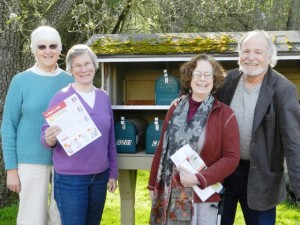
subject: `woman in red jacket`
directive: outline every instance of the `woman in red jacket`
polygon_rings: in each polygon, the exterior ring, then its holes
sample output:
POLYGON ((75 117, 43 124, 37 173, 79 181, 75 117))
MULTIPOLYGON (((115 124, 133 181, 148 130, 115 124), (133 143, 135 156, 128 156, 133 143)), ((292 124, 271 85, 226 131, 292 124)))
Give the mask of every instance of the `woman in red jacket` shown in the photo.
POLYGON ((180 68, 181 82, 184 96, 181 99, 177 106, 172 105, 168 111, 163 124, 161 139, 153 160, 149 180, 148 187, 152 201, 152 205, 150 217, 150 224, 169 225, 204 225, 216 224, 218 211, 218 203, 221 199, 219 193, 214 193, 203 203, 191 187, 197 185, 201 190, 211 185, 221 182, 236 169, 239 161, 239 135, 237 121, 233 112, 230 108, 217 100, 213 94, 217 90, 222 86, 224 79, 224 71, 220 64, 211 56, 207 55, 197 55, 188 62, 184 63, 180 68), (207 168, 195 174, 187 171, 182 172, 182 168, 177 169, 170 157, 180 148, 188 143, 193 150, 197 152, 206 164, 207 168))

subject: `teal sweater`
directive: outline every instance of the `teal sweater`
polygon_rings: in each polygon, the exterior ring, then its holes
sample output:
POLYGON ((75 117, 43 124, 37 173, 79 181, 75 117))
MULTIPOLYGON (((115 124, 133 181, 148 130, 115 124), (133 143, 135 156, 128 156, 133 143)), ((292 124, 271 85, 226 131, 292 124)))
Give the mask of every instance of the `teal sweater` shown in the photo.
POLYGON ((34 73, 33 70, 29 69, 14 76, 11 82, 6 98, 5 102, 1 128, 3 156, 6 170, 18 168, 18 163, 29 164, 52 165, 52 151, 43 147, 40 142, 41 128, 44 122, 42 114, 47 108, 49 102, 55 93, 74 81, 73 80, 72 76, 58 68, 56 76, 45 76, 34 73))

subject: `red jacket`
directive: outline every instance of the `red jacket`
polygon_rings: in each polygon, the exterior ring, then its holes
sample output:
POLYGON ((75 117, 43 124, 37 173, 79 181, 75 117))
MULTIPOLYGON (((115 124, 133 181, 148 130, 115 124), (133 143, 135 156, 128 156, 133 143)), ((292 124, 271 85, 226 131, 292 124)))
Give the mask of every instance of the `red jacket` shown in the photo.
MULTIPOLYGON (((205 141, 200 155, 208 167, 207 169, 202 171, 196 175, 200 183, 200 188, 205 188, 210 185, 221 182, 234 171, 238 165, 240 157, 240 151, 239 134, 237 121, 232 110, 227 106, 219 101, 215 100, 213 107, 210 112, 206 123, 206 128, 205 141)), ((152 163, 148 185, 148 190, 154 190, 157 175, 162 151, 162 147, 163 137, 170 119, 174 111, 175 107, 173 104, 168 111, 163 123, 161 138, 155 154, 152 163)), ((211 202, 220 201, 220 196, 216 193, 207 200, 207 202, 211 202)), ((202 202, 195 193, 194 202, 202 202)))

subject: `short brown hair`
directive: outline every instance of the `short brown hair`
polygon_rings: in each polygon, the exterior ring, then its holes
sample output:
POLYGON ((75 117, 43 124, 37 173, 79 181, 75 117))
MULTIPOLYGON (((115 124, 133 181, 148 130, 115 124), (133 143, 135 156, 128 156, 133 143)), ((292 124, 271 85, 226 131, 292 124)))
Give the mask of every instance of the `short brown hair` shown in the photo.
POLYGON ((220 63, 216 61, 214 57, 209 55, 204 54, 200 54, 193 57, 190 61, 186 62, 182 65, 181 66, 179 70, 181 78, 182 95, 183 94, 188 94, 190 89, 191 85, 190 85, 192 77, 192 74, 197 65, 197 62, 202 60, 203 61, 208 61, 212 65, 213 71, 213 87, 212 91, 213 93, 217 91, 217 90, 221 88, 224 82, 225 74, 225 72, 223 68, 220 63))

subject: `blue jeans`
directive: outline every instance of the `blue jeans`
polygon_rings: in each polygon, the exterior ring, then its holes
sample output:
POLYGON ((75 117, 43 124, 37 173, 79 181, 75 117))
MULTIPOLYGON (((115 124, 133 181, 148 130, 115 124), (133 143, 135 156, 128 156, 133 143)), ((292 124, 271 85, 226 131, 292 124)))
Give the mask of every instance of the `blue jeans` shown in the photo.
POLYGON ((225 189, 224 198, 224 205, 222 217, 221 221, 221 225, 233 225, 235 217, 238 201, 240 203, 246 225, 275 225, 276 217, 276 209, 275 207, 269 210, 263 211, 254 210, 249 208, 247 201, 247 189, 249 169, 249 163, 242 161, 239 165, 235 172, 231 175, 225 179, 224 185, 225 189))
POLYGON ((59 174, 55 172, 54 177, 54 197, 57 203, 61 218, 62 222, 62 225, 99 225, 101 220, 102 215, 106 198, 107 186, 109 175, 109 169, 101 173, 92 175, 69 175, 59 174))

